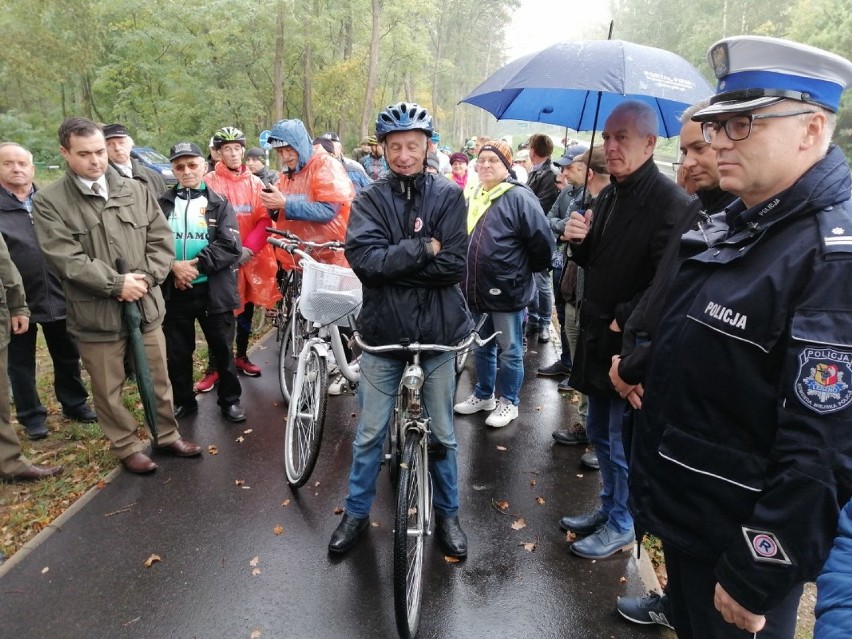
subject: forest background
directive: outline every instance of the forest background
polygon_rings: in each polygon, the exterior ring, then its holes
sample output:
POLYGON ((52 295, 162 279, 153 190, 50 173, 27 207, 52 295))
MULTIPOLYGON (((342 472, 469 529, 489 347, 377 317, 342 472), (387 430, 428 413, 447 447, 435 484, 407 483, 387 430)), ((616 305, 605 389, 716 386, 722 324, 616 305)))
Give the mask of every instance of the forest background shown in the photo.
MULTIPOLYGON (((244 129, 253 145, 259 132, 281 118, 301 118, 312 133, 339 132, 348 150, 372 130, 377 110, 399 100, 417 101, 431 110, 444 142, 456 148, 472 135, 497 133, 500 126, 481 109, 457 102, 506 61, 513 13, 524 5, 520 0, 420 0, 414 3, 377 0, 35 0, 7 4, 0 14, 0 39, 4 50, 0 66, 0 139, 17 141, 33 151, 39 164, 59 164, 56 128, 64 117, 81 114, 101 122, 125 122, 137 143, 165 150, 177 140, 190 139, 203 146, 216 129, 227 124, 244 129)), ((852 3, 842 0, 613 0, 609 4, 615 27, 612 37, 675 51, 693 63, 713 82, 705 56, 708 46, 721 37, 745 33, 784 37, 818 46, 852 59, 852 3)), ((835 139, 852 154, 852 109, 843 109, 835 139)), ((586 39, 606 38, 608 23, 584 27, 586 39)), ((550 15, 543 10, 540 20, 546 25, 550 15)), ((843 105, 852 103, 848 91, 843 105)))

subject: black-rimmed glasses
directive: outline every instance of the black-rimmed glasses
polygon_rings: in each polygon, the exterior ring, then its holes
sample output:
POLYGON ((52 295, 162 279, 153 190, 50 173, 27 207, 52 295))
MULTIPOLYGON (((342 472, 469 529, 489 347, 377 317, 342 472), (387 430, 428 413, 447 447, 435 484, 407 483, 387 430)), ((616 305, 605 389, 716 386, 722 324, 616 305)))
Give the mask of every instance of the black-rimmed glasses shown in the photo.
POLYGON ((797 116, 805 114, 816 113, 812 110, 800 110, 798 111, 759 114, 754 114, 735 116, 722 122, 714 121, 706 121, 701 123, 701 129, 703 138, 706 143, 710 144, 720 130, 724 129, 727 136, 731 141, 740 141, 748 138, 751 132, 754 120, 797 116))

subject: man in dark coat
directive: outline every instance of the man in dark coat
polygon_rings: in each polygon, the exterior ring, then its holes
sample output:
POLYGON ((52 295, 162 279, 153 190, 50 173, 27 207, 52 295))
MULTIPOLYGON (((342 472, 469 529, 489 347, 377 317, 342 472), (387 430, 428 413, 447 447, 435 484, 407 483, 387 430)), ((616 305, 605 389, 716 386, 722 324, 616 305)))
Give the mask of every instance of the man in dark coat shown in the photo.
POLYGON ((149 191, 156 200, 166 189, 166 185, 162 177, 158 172, 143 165, 137 160, 130 156, 135 143, 124 124, 115 123, 103 126, 104 135, 107 145, 107 151, 110 165, 114 168, 123 176, 141 182, 149 191))
POLYGON ((18 421, 23 425, 30 440, 44 439, 49 433, 46 423, 47 410, 40 400, 36 385, 36 342, 39 324, 50 354, 54 371, 54 390, 65 417, 87 423, 96 422, 97 416, 87 404, 88 394, 82 381, 78 348, 66 327, 66 303, 60 280, 48 265, 37 243, 32 218, 32 198, 36 190, 33 184, 35 168, 29 151, 15 143, 2 143, 0 147, 0 229, 12 259, 22 278, 30 314, 28 329, 24 332, 10 334, 8 374, 14 397, 18 421))
POLYGON ((586 558, 603 558, 634 545, 633 521, 628 508, 627 464, 622 441, 622 419, 626 403, 613 390, 608 374, 612 356, 620 353, 622 331, 631 312, 653 277, 664 249, 679 217, 684 216, 689 197, 674 182, 660 173, 652 158, 657 138, 658 122, 656 112, 643 102, 627 101, 615 108, 607 119, 602 133, 606 162, 613 182, 599 194, 593 211, 572 213, 565 227, 565 237, 572 242, 572 260, 584 269, 584 286, 580 304, 580 329, 570 382, 573 387, 588 396, 587 434, 597 453, 603 485, 600 508, 589 514, 563 518, 562 526, 580 535, 589 535, 571 546, 572 552, 586 558))

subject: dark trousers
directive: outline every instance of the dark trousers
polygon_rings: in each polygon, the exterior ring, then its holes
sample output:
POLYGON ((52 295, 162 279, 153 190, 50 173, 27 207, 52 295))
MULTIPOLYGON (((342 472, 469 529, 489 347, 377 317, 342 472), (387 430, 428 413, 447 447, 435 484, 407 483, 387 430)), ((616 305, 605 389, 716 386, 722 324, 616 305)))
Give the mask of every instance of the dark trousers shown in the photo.
MULTIPOLYGON (((236 337, 235 341, 236 353, 236 357, 246 357, 249 340, 252 330, 252 324, 254 312, 254 304, 246 301, 243 312, 236 317, 236 337)), ((218 370, 218 354, 211 348, 209 351, 208 358, 207 373, 218 370)))
POLYGON ((561 347, 560 362, 567 367, 572 367, 572 356, 565 329, 565 302, 560 290, 560 286, 563 272, 563 267, 555 267, 552 272, 554 296, 554 301, 556 308, 556 313, 560 328, 560 341, 561 347))
POLYGON ((205 282, 185 291, 173 289, 166 304, 166 314, 164 322, 169 376, 172 384, 175 406, 190 405, 196 401, 193 389, 193 355, 195 348, 195 320, 201 326, 211 354, 216 358, 216 369, 219 373, 218 402, 219 406, 228 406, 240 400, 241 388, 231 350, 234 327, 234 317, 232 312, 208 314, 207 310, 208 288, 205 282))
POLYGON ((36 343, 38 328, 40 324, 53 363, 54 371, 54 391, 64 413, 73 414, 79 411, 86 403, 88 396, 81 378, 80 357, 76 342, 67 332, 65 319, 52 322, 32 323, 26 333, 11 336, 8 352, 8 374, 13 393, 18 421, 26 427, 34 428, 44 423, 47 411, 39 399, 36 386, 36 343))
MULTIPOLYGON (((725 621, 714 605, 714 594, 717 581, 713 565, 694 558, 663 542, 668 580, 666 591, 671 607, 675 628, 679 639, 752 639, 755 635, 725 621)), ((794 639, 797 613, 804 585, 798 584, 778 606, 765 615, 767 625, 756 635, 761 639, 794 639)))

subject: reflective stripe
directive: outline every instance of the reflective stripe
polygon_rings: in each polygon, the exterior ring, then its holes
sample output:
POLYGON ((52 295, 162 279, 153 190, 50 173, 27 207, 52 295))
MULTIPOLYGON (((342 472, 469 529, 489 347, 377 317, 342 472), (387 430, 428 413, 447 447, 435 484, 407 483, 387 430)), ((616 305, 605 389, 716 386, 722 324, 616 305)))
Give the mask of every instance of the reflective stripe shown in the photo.
POLYGON ((734 335, 719 329, 719 328, 702 321, 691 315, 687 315, 688 318, 713 330, 727 336, 752 345, 764 352, 768 354, 770 350, 756 343, 738 336, 734 335))
POLYGON ((697 473, 724 481, 750 491, 759 493, 762 492, 762 488, 757 488, 746 485, 716 474, 691 467, 662 453, 657 453, 663 458, 682 467, 697 473))

